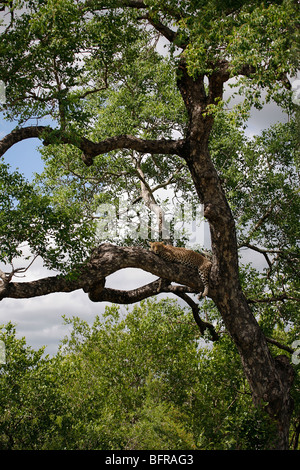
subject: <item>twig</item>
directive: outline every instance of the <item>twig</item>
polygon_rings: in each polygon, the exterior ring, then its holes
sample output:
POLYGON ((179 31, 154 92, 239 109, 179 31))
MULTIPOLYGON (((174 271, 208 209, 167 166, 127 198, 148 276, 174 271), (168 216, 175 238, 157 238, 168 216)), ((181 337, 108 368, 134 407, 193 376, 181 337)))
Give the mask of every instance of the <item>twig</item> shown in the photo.
POLYGON ((294 353, 294 350, 291 348, 285 345, 284 345, 276 340, 272 339, 273 338, 266 337, 267 342, 273 344, 279 348, 288 352, 292 354, 294 353))

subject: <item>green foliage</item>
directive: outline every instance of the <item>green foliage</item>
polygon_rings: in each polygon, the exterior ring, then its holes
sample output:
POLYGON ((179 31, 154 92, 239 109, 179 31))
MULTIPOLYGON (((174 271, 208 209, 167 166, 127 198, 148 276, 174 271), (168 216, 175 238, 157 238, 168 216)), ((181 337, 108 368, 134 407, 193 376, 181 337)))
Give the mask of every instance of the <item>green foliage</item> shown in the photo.
POLYGON ((267 446, 272 432, 272 426, 264 412, 253 407, 250 392, 244 377, 238 354, 227 336, 211 348, 199 341, 199 333, 190 313, 170 300, 156 301, 152 300, 135 307, 124 315, 117 306, 108 307, 103 318, 96 318, 92 326, 77 318, 65 320, 72 328, 69 338, 65 339, 58 354, 52 358, 42 356, 44 350, 34 351, 22 340, 16 338, 15 328, 10 324, 2 328, 0 339, 5 343, 7 360, 0 368, 0 449, 101 449, 106 450, 129 449, 158 449, 162 450, 189 449, 262 449, 267 446))
MULTIPOLYGON (((130 134, 146 139, 184 138, 187 130, 187 114, 176 85, 179 58, 185 59, 191 76, 211 75, 230 58, 229 72, 245 101, 229 113, 221 100, 203 110, 214 115, 214 125, 210 140, 211 155, 236 221, 239 249, 256 250, 265 261, 266 269, 255 270, 252 265, 240 266, 240 277, 244 291, 265 334, 289 345, 298 338, 300 323, 296 300, 299 296, 299 152, 297 138, 300 123, 294 120, 291 93, 286 86, 285 75, 294 76, 297 67, 296 48, 299 15, 297 2, 290 0, 262 1, 145 0, 151 21, 169 25, 176 33, 176 40, 164 58, 156 49, 158 35, 139 19, 142 12, 120 7, 118 0, 87 2, 73 0, 13 1, 11 23, 0 38, 0 78, 6 85, 6 103, 0 107, 8 119, 17 119, 20 126, 48 117, 56 127, 47 146, 41 150, 45 165, 44 172, 31 183, 0 160, 0 261, 11 264, 27 243, 33 255, 40 255, 47 267, 67 272, 81 264, 97 241, 96 222, 99 205, 109 203, 118 204, 123 196, 137 215, 143 177, 153 190, 158 204, 167 207, 172 197, 158 194, 158 190, 169 185, 178 201, 199 202, 184 161, 176 155, 140 155, 130 150, 116 151, 95 157, 92 167, 86 167, 79 150, 72 145, 60 145, 57 128, 75 140, 83 135, 95 142, 120 134, 130 134), (274 99, 289 115, 289 123, 276 125, 250 140, 243 131, 252 106, 262 108, 262 90, 267 90, 266 100, 274 99)), ((189 314, 170 301, 141 303, 125 316, 114 306, 108 309, 103 321, 98 318, 91 327, 77 318, 69 321, 73 332, 55 358, 42 358, 43 350, 35 352, 18 338, 12 325, 3 328, 1 338, 6 344, 7 363, 0 366, 0 449, 260 449, 267 445, 273 429, 263 412, 253 408, 238 355, 229 339, 224 335, 219 343, 208 350, 199 341, 198 332, 189 314)), ((222 319, 209 300, 204 305, 208 319, 222 329, 222 319)), ((297 376, 294 389, 295 409, 299 416, 299 380, 297 376)), ((118 234, 118 241, 132 244, 132 238, 118 234)))
POLYGON ((211 154, 220 176, 237 225, 238 243, 241 257, 250 251, 260 257, 260 269, 255 268, 251 263, 244 266, 241 260, 240 271, 241 281, 246 296, 250 299, 262 299, 274 298, 273 302, 253 303, 253 310, 267 336, 276 338, 283 343, 291 344, 293 340, 298 338, 300 319, 297 299, 299 299, 299 214, 300 210, 299 187, 299 152, 297 126, 297 122, 294 118, 287 123, 278 123, 258 136, 248 139, 236 125, 236 113, 220 114, 216 117, 215 125, 210 142, 211 154), (286 335, 284 329, 287 324, 290 337, 285 341, 286 335))
POLYGON ((5 39, 0 46, 0 75, 6 86, 8 105, 4 107, 10 119, 15 118, 24 123, 31 117, 42 117, 48 115, 59 122, 62 128, 82 127, 87 119, 92 117, 86 113, 83 105, 86 96, 106 86, 108 70, 113 74, 122 61, 123 52, 138 36, 139 30, 129 18, 129 14, 122 14, 116 10, 109 11, 107 15, 90 15, 89 10, 73 0, 49 0, 42 3, 38 0, 25 2, 26 8, 21 15, 16 14, 11 28, 6 31, 5 39))
MULTIPOLYGON (((173 46, 164 57, 157 50, 158 33, 139 19, 142 12, 129 8, 116 8, 118 1, 89 2, 85 5, 74 0, 45 1, 31 0, 23 3, 26 8, 20 12, 18 2, 13 5, 14 13, 10 25, 2 36, 0 47, 0 78, 6 85, 6 103, 1 106, 9 119, 16 118, 22 127, 30 119, 39 119, 48 116, 56 126, 76 140, 83 135, 96 142, 115 135, 130 134, 148 139, 184 137, 187 129, 187 114, 175 82, 178 72, 179 50, 173 46)), ((221 177, 240 230, 241 241, 247 238, 246 234, 272 206, 272 214, 250 240, 275 251, 284 245, 285 255, 278 257, 289 273, 293 269, 290 260, 294 255, 297 236, 296 222, 298 206, 294 125, 279 126, 248 143, 240 128, 249 114, 252 105, 261 106, 261 89, 266 88, 274 99, 282 98, 280 104, 291 113, 291 96, 282 83, 283 73, 293 74, 297 65, 293 47, 297 14, 294 1, 288 0, 271 2, 219 1, 149 1, 149 14, 153 21, 164 21, 177 31, 176 44, 185 46, 183 54, 192 75, 211 74, 214 63, 230 58, 231 74, 239 77, 240 91, 249 101, 238 106, 233 113, 225 112, 222 100, 205 111, 214 114, 215 123, 210 145, 213 159, 221 177), (244 64, 254 69, 250 79, 238 75, 244 64)), ((41 150, 45 164, 45 171, 36 178, 25 208, 19 202, 18 219, 10 229, 7 221, 3 223, 3 260, 10 262, 20 251, 19 246, 33 229, 31 249, 44 257, 48 267, 63 270, 65 260, 80 264, 93 243, 97 243, 99 237, 95 230, 100 204, 119 204, 122 199, 127 201, 132 219, 140 213, 141 173, 152 189, 158 205, 169 210, 174 194, 178 201, 199 204, 194 186, 185 164, 179 156, 152 155, 123 150, 97 156, 89 169, 82 161, 81 152, 72 145, 61 145, 54 130, 50 145, 41 150), (172 193, 162 193, 156 188, 167 187, 167 181, 172 193), (136 168, 140 158, 140 173, 136 168), (49 247, 49 237, 55 239, 49 247)), ((132 236, 115 232, 112 238, 108 233, 102 238, 124 243, 133 243, 132 236)), ((3 217, 11 220, 12 210, 2 198, 3 217)), ((12 184, 24 185, 23 193, 28 192, 28 184, 16 177, 15 183, 11 182, 9 191, 13 193, 12 184)), ((8 184, 2 183, 4 192, 8 184)))
POLYGON ((47 196, 42 194, 18 172, 10 172, 9 166, 0 160, 0 241, 1 245, 0 260, 6 263, 12 263, 13 259, 22 255, 22 247, 28 244, 32 254, 42 256, 46 266, 65 271, 83 261, 87 255, 87 251, 93 239, 92 221, 84 220, 84 215, 77 205, 58 204, 47 196))
POLYGON ((44 433, 47 425, 47 418, 44 413, 43 406, 46 396, 44 392, 47 387, 47 374, 43 374, 44 366, 48 360, 42 358, 45 348, 35 351, 27 345, 24 338, 20 339, 16 339, 16 329, 10 322, 4 327, 2 326, 0 332, 0 338, 5 346, 5 355, 6 363, 0 365, 0 380, 1 384, 0 389, 0 450, 14 448, 14 443, 18 442, 18 448, 31 448, 31 442, 39 438, 39 430, 44 433))
POLYGON ((211 141, 212 156, 221 176, 231 206, 238 224, 240 244, 247 243, 259 245, 268 249, 296 250, 297 240, 299 240, 299 227, 298 223, 299 205, 298 141, 295 120, 285 124, 279 123, 264 131, 258 136, 248 139, 226 118, 218 118, 211 141))
POLYGON ((172 61, 167 57, 163 57, 157 52, 153 38, 141 30, 139 38, 127 45, 122 51, 121 60, 115 59, 116 70, 111 71, 110 78, 111 87, 90 98, 88 105, 94 118, 91 128, 93 137, 98 140, 118 134, 131 134, 150 139, 171 137, 172 132, 176 131, 182 134, 186 123, 186 114, 180 94, 175 85, 175 73, 172 61))
POLYGON ((189 36, 190 39, 186 54, 190 72, 194 75, 201 73, 208 73, 212 72, 211 65, 216 61, 231 58, 231 74, 236 75, 244 64, 255 67, 255 72, 253 76, 255 83, 266 86, 279 79, 281 74, 293 66, 289 52, 294 46, 298 10, 295 2, 288 0, 275 2, 263 2, 259 1, 249 2, 241 1, 228 3, 211 1, 207 2, 191 2, 191 12, 185 12, 179 22, 185 36, 189 36))

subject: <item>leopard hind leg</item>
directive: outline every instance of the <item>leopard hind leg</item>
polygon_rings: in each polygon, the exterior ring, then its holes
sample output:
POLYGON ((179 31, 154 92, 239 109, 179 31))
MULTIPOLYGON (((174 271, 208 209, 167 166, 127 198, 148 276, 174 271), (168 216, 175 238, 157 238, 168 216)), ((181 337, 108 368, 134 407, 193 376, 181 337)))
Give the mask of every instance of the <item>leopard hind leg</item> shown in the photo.
POLYGON ((210 264, 205 270, 201 269, 198 269, 199 276, 204 286, 204 290, 198 297, 199 300, 206 297, 208 295, 209 285, 209 274, 211 266, 210 264))

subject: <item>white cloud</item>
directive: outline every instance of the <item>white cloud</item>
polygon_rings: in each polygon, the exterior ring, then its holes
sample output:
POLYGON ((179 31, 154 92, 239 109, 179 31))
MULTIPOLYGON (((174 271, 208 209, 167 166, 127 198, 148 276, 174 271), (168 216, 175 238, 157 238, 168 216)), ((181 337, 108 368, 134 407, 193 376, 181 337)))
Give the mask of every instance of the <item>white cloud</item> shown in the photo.
MULTIPOLYGON (((70 327, 63 324, 62 316, 70 317, 77 316, 91 324, 93 323, 95 316, 104 313, 105 306, 110 304, 106 302, 100 303, 95 303, 90 301, 86 293, 80 290, 69 293, 56 293, 45 296, 26 299, 5 299, 0 302, 1 314, 1 324, 5 324, 10 321, 16 325, 18 337, 25 336, 27 343, 36 349, 47 345, 45 353, 52 355, 56 353, 58 345, 65 335, 69 333, 70 327)), ((133 289, 137 287, 153 281, 156 277, 142 270, 131 268, 127 268, 119 271, 107 277, 106 287, 126 290, 133 289)), ((39 279, 58 274, 44 268, 41 258, 37 258, 26 274, 26 277, 12 279, 16 282, 30 282, 39 279)), ((27 265, 19 259, 14 266, 15 268, 27 265)), ((9 271, 8 267, 1 264, 0 269, 9 271)), ((25 256, 29 254, 28 248, 25 247, 23 251, 25 256)))
POLYGON ((43 346, 47 346, 46 353, 53 354, 57 351, 58 344, 61 340, 69 331, 69 327, 63 324, 63 314, 67 317, 78 316, 89 323, 92 323, 96 315, 99 315, 104 312, 105 305, 90 302, 86 294, 82 291, 76 291, 72 293, 59 293, 46 296, 27 299, 4 299, 1 303, 1 324, 5 324, 10 321, 17 326, 18 337, 25 336, 27 343, 36 349, 43 346))
MULTIPOLYGON (((69 327, 63 324, 62 315, 70 316, 78 316, 91 324, 96 316, 104 312, 106 303, 94 303, 89 300, 87 294, 80 290, 70 293, 60 293, 29 299, 5 299, 0 302, 1 325, 11 321, 17 325, 18 336, 25 336, 28 344, 35 348, 47 345, 46 353, 55 354, 60 341, 69 331, 69 327)), ((117 272, 107 278, 106 286, 121 289, 132 289, 145 284, 154 280, 155 276, 138 269, 125 269, 117 272)), ((261 111, 253 110, 248 125, 248 135, 254 135, 278 121, 284 120, 287 118, 273 102, 264 107, 261 111)), ((28 149, 26 157, 23 150, 19 153, 19 147, 11 151, 8 160, 13 163, 15 157, 18 165, 20 160, 23 165, 30 166, 36 170, 36 162, 40 162, 40 156, 34 148, 36 142, 28 149)), ((45 269, 39 257, 26 274, 26 278, 19 278, 18 282, 31 281, 56 274, 45 269)), ((265 261, 261 255, 248 251, 243 253, 243 262, 251 261, 255 263, 255 267, 263 267, 265 261)), ((0 138, 9 133, 11 124, 0 120, 0 138)), ((14 267, 26 267, 25 262, 18 261, 14 267)), ((205 239, 209 240, 208 233, 205 239)), ((4 267, 0 265, 0 269, 4 269, 4 267)))
MULTIPOLYGON (((287 122, 288 118, 287 114, 282 111, 282 109, 273 101, 264 104, 262 109, 260 110, 252 108, 249 120, 248 119, 246 133, 249 137, 253 137, 255 135, 260 134, 263 130, 268 128, 278 122, 287 122)), ((232 97, 229 104, 229 109, 240 103, 244 100, 244 96, 231 96, 237 91, 236 88, 229 87, 236 82, 236 78, 230 80, 225 84, 224 97, 225 102, 229 97, 232 97)), ((266 92, 262 91, 262 100, 265 100, 266 92)))

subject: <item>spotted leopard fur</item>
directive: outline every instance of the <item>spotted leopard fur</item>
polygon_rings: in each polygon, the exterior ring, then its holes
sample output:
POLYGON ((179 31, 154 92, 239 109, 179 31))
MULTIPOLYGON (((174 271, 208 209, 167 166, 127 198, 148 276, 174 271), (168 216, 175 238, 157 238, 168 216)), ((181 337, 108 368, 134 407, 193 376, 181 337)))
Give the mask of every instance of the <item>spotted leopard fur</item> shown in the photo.
POLYGON ((190 267, 197 267, 200 278, 203 283, 204 287, 203 293, 199 295, 199 299, 207 296, 209 287, 209 276, 212 264, 205 256, 192 250, 187 249, 180 247, 175 247, 171 245, 166 245, 162 242, 150 242, 150 250, 158 255, 167 261, 178 262, 190 267))

